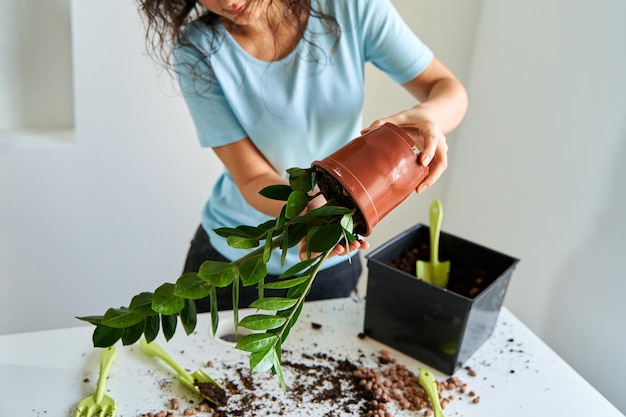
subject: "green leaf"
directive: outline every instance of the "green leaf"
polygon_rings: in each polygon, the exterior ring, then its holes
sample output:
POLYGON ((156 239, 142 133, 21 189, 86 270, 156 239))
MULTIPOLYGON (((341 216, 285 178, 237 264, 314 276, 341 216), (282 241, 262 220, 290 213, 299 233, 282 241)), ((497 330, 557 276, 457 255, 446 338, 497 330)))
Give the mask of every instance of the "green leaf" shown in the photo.
POLYGON ((275 226, 275 219, 272 219, 260 224, 257 226, 258 228, 263 230, 268 231, 272 230, 275 226))
POLYGON ((342 216, 346 214, 352 212, 348 208, 337 206, 321 206, 321 207, 308 211, 308 214, 319 217, 342 216))
POLYGON ((123 336, 124 329, 120 328, 114 328, 106 326, 101 324, 97 326, 92 335, 92 340, 94 347, 108 347, 113 345, 123 336))
POLYGON ((313 258, 298 262, 289 268, 280 275, 279 274, 279 278, 283 278, 293 276, 297 274, 317 262, 318 260, 317 258, 313 258))
POLYGON ((307 275, 308 276, 303 276, 291 279, 272 282, 264 284, 262 287, 266 289, 282 289, 291 288, 296 286, 308 280, 311 277, 307 275))
POLYGON ((129 310, 134 313, 144 316, 153 316, 159 314, 152 309, 152 302, 153 294, 150 292, 143 292, 133 297, 129 306, 129 310))
POLYGON ((206 261, 201 264, 200 269, 197 274, 199 278, 217 287, 228 287, 239 273, 237 266, 229 262, 213 261, 206 261))
POLYGON ((283 201, 287 201, 290 195, 293 190, 290 186, 282 184, 273 185, 263 188, 260 192, 261 195, 267 198, 283 201))
MULTIPOLYGON (((218 301, 217 298, 216 287, 212 286, 209 294, 210 300, 210 310, 212 330, 212 335, 215 336, 219 323, 218 301)), ((238 304, 234 302, 233 307, 238 310, 238 304)))
POLYGON ((243 225, 235 227, 239 231, 240 231, 250 238, 260 239, 264 239, 266 234, 269 230, 259 227, 255 227, 243 225))
POLYGON ((185 331, 187 335, 191 334, 195 330, 197 323, 197 311, 195 301, 187 299, 185 301, 185 307, 181 310, 180 316, 181 322, 185 331))
POLYGON ((240 265, 239 270, 239 274, 241 281, 244 286, 249 286, 257 283, 261 281, 267 274, 267 268, 262 256, 258 255, 246 260, 240 265))
POLYGON ((138 341, 142 335, 145 327, 145 320, 142 321, 128 328, 124 329, 122 337, 122 341, 123 345, 130 345, 138 341))
POLYGON ((257 352, 265 350, 271 348, 274 344, 277 339, 276 335, 271 334, 267 333, 257 333, 243 336, 237 343, 236 346, 237 349, 248 352, 257 352))
POLYGON ((287 297, 292 298, 299 298, 303 293, 308 291, 308 287, 307 282, 305 282, 301 284, 290 288, 287 293, 287 297))
POLYGON ((281 358, 277 357, 275 361, 273 371, 277 376, 279 380, 283 392, 286 392, 286 388, 287 389, 281 365, 281 358))
POLYGON ((165 283, 156 289, 152 298, 152 310, 153 310, 163 315, 172 315, 181 311, 185 307, 184 299, 179 297, 174 294, 175 288, 175 284, 171 283, 165 283))
POLYGON ((160 315, 154 316, 147 316, 145 319, 144 333, 145 337, 148 342, 155 340, 158 335, 160 328, 160 315))
POLYGON ((75 317, 78 319, 89 323, 97 326, 98 325, 102 322, 103 316, 85 316, 81 317, 75 317))
POLYGON ((276 224, 275 228, 277 231, 281 231, 285 226, 286 220, 286 206, 287 205, 283 206, 279 215, 276 219, 276 224))
POLYGON ((236 237, 247 238, 262 239, 265 235, 269 229, 266 224, 262 224, 257 227, 242 225, 235 228, 230 228, 226 227, 213 229, 213 231, 221 237, 227 238, 230 237, 236 237))
POLYGON ((288 247, 292 247, 298 244, 307 234, 309 227, 307 224, 293 224, 289 229, 287 244, 288 247))
POLYGON ((108 309, 103 318, 101 322, 102 325, 109 327, 122 329, 130 327, 142 321, 144 318, 143 316, 132 312, 126 307, 121 307, 116 309, 112 308, 108 309))
POLYGON ((190 272, 182 275, 177 281, 175 285, 174 294, 179 297, 192 300, 201 299, 209 295, 210 289, 210 284, 200 279, 196 273, 190 272))
POLYGON ((289 247, 289 229, 285 229, 283 233, 283 235, 282 240, 280 245, 281 249, 281 259, 280 263, 281 267, 283 267, 285 263, 289 247))
POLYGON ((232 289, 232 303, 233 309, 232 307, 233 318, 235 325, 235 331, 237 331, 237 327, 239 322, 239 310, 240 288, 240 281, 239 277, 236 277, 233 282, 232 289))
POLYGON ((338 224, 330 224, 315 229, 308 237, 308 250, 312 252, 324 252, 334 247, 342 237, 343 231, 342 227, 338 224))
POLYGON ((258 314, 254 314, 243 318, 239 323, 240 326, 247 328, 251 330, 265 330, 277 328, 286 322, 286 318, 272 315, 258 314))
POLYGON ((236 236, 229 236, 227 239, 227 244, 231 247, 238 249, 249 249, 253 248, 258 247, 260 243, 258 239, 247 238, 236 236))
POLYGON ((169 341, 175 333, 177 324, 177 315, 161 315, 161 324, 163 332, 165 339, 169 341))
POLYGON ((261 299, 254 300, 249 307, 263 310, 278 311, 285 310, 290 308, 295 305, 299 301, 296 299, 291 299, 279 297, 268 297, 261 299))
POLYGON ((273 232, 270 232, 268 235, 264 245, 263 256, 262 254, 263 262, 267 264, 269 261, 271 257, 273 246, 273 232))
POLYGON ((250 368, 251 372, 258 372, 260 373, 269 371, 273 367, 276 362, 276 356, 273 347, 265 351, 260 351, 251 353, 250 358, 250 368))
POLYGON ((303 192, 307 193, 312 190, 315 186, 312 173, 310 169, 295 168, 291 168, 286 171, 289 175, 289 180, 291 188, 295 191, 303 192))
POLYGON ((353 233, 354 225, 353 217, 351 213, 349 213, 344 215, 340 221, 340 224, 344 230, 350 234, 352 234, 353 233))
POLYGON ((303 212, 306 207, 309 200, 309 195, 305 192, 293 191, 289 197, 287 201, 285 213, 285 217, 289 219, 297 217, 301 213, 303 212))

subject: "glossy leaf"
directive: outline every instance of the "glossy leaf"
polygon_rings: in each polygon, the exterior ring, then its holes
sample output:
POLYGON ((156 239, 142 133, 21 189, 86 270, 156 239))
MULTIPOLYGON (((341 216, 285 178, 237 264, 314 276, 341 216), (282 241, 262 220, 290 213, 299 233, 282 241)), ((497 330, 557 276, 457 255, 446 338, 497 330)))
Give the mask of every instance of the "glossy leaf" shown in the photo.
POLYGON ((143 333, 145 326, 145 320, 142 321, 128 328, 124 329, 122 337, 122 341, 123 345, 129 345, 133 344, 139 340, 143 333))
MULTIPOLYGON (((279 380, 283 392, 285 392, 287 388, 282 370, 281 363, 282 362, 281 358, 278 354, 277 357, 274 362, 273 373, 275 373, 277 376, 279 380)), ((280 352, 279 348, 278 348, 274 350, 276 351, 274 352, 280 352)))
POLYGON ((343 232, 343 228, 339 224, 333 223, 328 225, 317 228, 309 235, 307 246, 308 250, 312 252, 324 252, 334 247, 338 243, 342 236, 343 232))
POLYGON ((160 315, 154 316, 148 316, 145 318, 144 333, 145 338, 149 343, 155 340, 160 330, 160 315))
POLYGON ((295 168, 291 168, 286 171, 289 175, 289 181, 290 185, 293 190, 306 193, 310 191, 315 187, 314 179, 312 172, 308 169, 295 168))
MULTIPOLYGON (((210 311, 211 319, 212 333, 215 337, 219 323, 219 318, 218 305, 216 289, 214 286, 211 289, 209 296, 210 298, 210 311)), ((238 303, 234 303, 233 305, 236 310, 238 307, 238 303)))
POLYGON ((285 217, 288 219, 296 217, 306 209, 307 204, 309 200, 308 193, 297 191, 292 192, 287 201, 285 213, 285 217))
POLYGON ((283 206, 279 215, 276 219, 276 224, 275 229, 280 232, 282 232, 285 226, 286 220, 287 220, 286 215, 286 206, 287 205, 283 206))
POLYGON ((184 307, 185 303, 183 298, 179 297, 174 294, 175 288, 175 284, 169 283, 165 283, 156 289, 152 298, 152 310, 153 310, 163 315, 172 315, 181 311, 184 307))
POLYGON ((262 256, 256 256, 246 260, 240 265, 239 270, 239 274, 241 281, 244 286, 249 286, 257 283, 261 281, 267 274, 267 268, 262 256))
POLYGON ((354 225, 353 217, 351 213, 350 213, 343 215, 343 216, 340 221, 340 224, 343 229, 350 234, 352 234, 353 233, 354 225))
POLYGON ((200 279, 196 273, 184 273, 177 281, 175 285, 174 294, 175 295, 182 298, 193 300, 204 298, 209 295, 210 289, 210 284, 200 279))
POLYGON ((201 264, 197 276, 201 279, 217 287, 225 287, 231 284, 235 278, 239 273, 237 266, 229 262, 213 261, 206 261, 201 264))
POLYGON ((236 236, 231 236, 227 238, 227 244, 231 247, 238 249, 251 249, 259 246, 260 242, 258 239, 245 238, 236 236))
POLYGON ((288 309, 295 305, 298 301, 297 299, 293 299, 278 297, 265 297, 265 298, 254 300, 249 307, 264 310, 275 311, 279 311, 288 309))
POLYGON ((124 329, 120 328, 115 328, 109 327, 101 324, 97 326, 92 335, 92 341, 94 347, 108 347, 113 345, 123 336, 124 329))
POLYGON ((82 321, 84 321, 97 326, 98 325, 101 323, 104 316, 84 316, 82 317, 75 317, 78 319, 82 321))
POLYGON ((322 206, 315 209, 308 211, 308 214, 319 217, 342 216, 350 212, 351 211, 347 208, 339 206, 322 206))
POLYGON ((134 313, 144 316, 153 316, 159 314, 152 309, 152 303, 153 293, 149 292, 143 292, 133 297, 129 306, 129 310, 134 313))
POLYGON ((241 230, 237 228, 221 227, 223 228, 216 228, 212 230, 219 236, 225 238, 227 238, 231 236, 237 236, 245 238, 250 237, 246 232, 241 230))
POLYGON ((248 352, 257 352, 269 349, 274 345, 277 339, 275 335, 267 333, 256 333, 243 336, 237 343, 236 346, 237 349, 248 352))
POLYGON ((170 340, 174 335, 176 330, 177 324, 177 315, 161 315, 161 323, 163 334, 166 340, 170 340))
POLYGON ((302 284, 289 288, 288 292, 287 293, 287 297, 292 298, 300 298, 301 295, 308 290, 307 282, 303 282, 302 284))
POLYGON ((243 232, 247 237, 251 238, 260 239, 264 239, 266 234, 268 230, 261 227, 255 227, 243 225, 235 227, 237 230, 243 232))
POLYGON ((296 245, 307 235, 309 228, 308 224, 293 224, 289 229, 287 237, 287 247, 292 247, 296 245))
POLYGON ((317 257, 312 259, 309 259, 299 262, 295 264, 291 267, 289 268, 280 275, 279 278, 283 278, 293 276, 304 270, 312 265, 318 261, 317 257))
POLYGON ((187 335, 191 334, 195 330, 197 323, 197 310, 196 306, 195 301, 187 299, 185 301, 185 306, 180 313, 181 323, 187 335))
POLYGON ((263 284, 263 288, 268 289, 285 289, 294 287, 308 280, 311 276, 303 276, 287 280, 282 280, 263 284))
POLYGON ((240 282, 240 278, 236 277, 233 282, 232 287, 232 303, 233 309, 232 309, 234 324, 235 322, 235 331, 237 331, 239 320, 239 312, 240 282))
POLYGON ((288 200, 289 196, 293 190, 290 186, 282 184, 273 185, 263 188, 260 192, 261 195, 267 198, 275 200, 286 201, 288 200))
POLYGON ((265 242, 262 256, 263 262, 267 264, 270 260, 273 248, 273 232, 270 232, 267 237, 267 238, 265 242))
POLYGON ((288 251, 289 247, 289 229, 285 229, 283 233, 283 236, 280 247, 281 249, 281 259, 280 264, 282 268, 285 264, 286 258, 288 251))
POLYGON ((108 327, 123 329, 134 325, 140 322, 144 319, 144 316, 132 312, 126 307, 121 307, 116 309, 112 308, 108 309, 103 318, 101 324, 108 327))
POLYGON ((272 315, 258 314, 254 314, 243 318, 239 323, 240 326, 247 328, 251 330, 265 330, 277 328, 286 322, 286 319, 283 317, 279 317, 272 315))
POLYGON ((250 358, 250 370, 253 372, 257 372, 261 373, 269 371, 273 367, 276 362, 276 356, 273 348, 264 351, 260 351, 251 353, 250 358))

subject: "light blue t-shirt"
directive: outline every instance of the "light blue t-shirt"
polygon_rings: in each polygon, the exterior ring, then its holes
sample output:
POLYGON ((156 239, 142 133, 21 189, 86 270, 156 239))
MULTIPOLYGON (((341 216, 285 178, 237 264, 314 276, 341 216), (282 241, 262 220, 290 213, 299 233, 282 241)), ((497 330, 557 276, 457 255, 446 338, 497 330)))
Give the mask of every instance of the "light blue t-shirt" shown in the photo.
MULTIPOLYGON (((431 62, 433 54, 406 25, 389 0, 321 0, 322 10, 336 18, 341 29, 341 37, 334 51, 335 39, 317 18, 309 17, 305 38, 285 59, 270 63, 258 60, 244 51, 223 27, 218 26, 224 39, 217 51, 210 57, 215 79, 212 84, 200 86, 188 73, 179 74, 180 85, 195 125, 200 142, 205 147, 221 146, 248 137, 278 172, 284 174, 289 167, 309 167, 313 161, 325 157, 359 135, 362 128, 362 108, 364 92, 364 64, 369 62, 388 74, 395 82, 404 83, 416 77, 431 62)), ((248 205, 226 169, 216 184, 202 214, 202 224, 209 235, 212 244, 222 255, 233 260, 245 255, 246 251, 229 247, 224 239, 212 232, 214 228, 244 225, 256 226, 271 218, 248 205)), ((194 22, 186 30, 187 39, 199 50, 210 48, 211 33, 202 23, 194 22)), ((277 274, 299 261, 297 248, 292 248, 284 267, 280 267, 280 254, 274 253, 268 265, 269 273, 277 274)), ((174 54, 176 64, 197 64, 199 58, 193 48, 181 47, 174 54)), ((329 258, 324 268, 343 261, 344 257, 329 258)))

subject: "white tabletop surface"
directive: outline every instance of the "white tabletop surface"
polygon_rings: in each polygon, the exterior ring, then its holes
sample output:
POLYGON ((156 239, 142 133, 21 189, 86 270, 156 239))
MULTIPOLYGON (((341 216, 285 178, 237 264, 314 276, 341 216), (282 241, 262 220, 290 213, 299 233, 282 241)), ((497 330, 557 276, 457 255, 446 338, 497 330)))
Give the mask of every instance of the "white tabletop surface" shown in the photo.
MULTIPOLYGON (((477 374, 472 378, 464 368, 456 373, 481 399, 476 405, 467 394, 457 394, 444 411, 447 416, 508 416, 583 416, 624 417, 621 413, 524 325, 507 309, 503 307, 493 336, 465 363, 477 374)), ((64 329, 0 336, 0 416, 73 417, 76 404, 84 397, 94 393, 98 375, 99 350, 91 346, 92 325, 64 329)), ((283 360, 301 361, 303 351, 312 354, 322 353, 339 360, 345 359, 363 365, 381 366, 375 362, 381 349, 388 350, 397 363, 405 365, 417 374, 422 364, 371 339, 358 337, 363 325, 364 301, 340 299, 307 303, 298 323, 282 348, 288 351, 283 360), (322 326, 314 330, 312 322, 322 326)), ((124 347, 118 342, 118 354, 107 379, 107 394, 118 400, 118 417, 142 416, 147 413, 170 409, 170 398, 179 398, 183 408, 192 403, 196 397, 177 382, 174 374, 159 361, 142 354, 136 345, 124 347)), ((209 315, 200 314, 196 332, 187 337, 181 328, 170 342, 157 339, 185 368, 192 370, 203 368, 221 383, 238 369, 248 371, 247 355, 224 342, 215 340, 209 334, 209 315), (207 361, 213 361, 213 367, 207 368, 207 361)), ((357 415, 340 410, 329 415, 329 405, 293 401, 293 393, 282 394, 277 378, 258 375, 257 390, 269 392, 273 400, 266 400, 263 411, 249 411, 239 415, 273 415, 298 416, 357 415)), ((424 413, 403 411, 390 404, 390 410, 396 416, 420 416, 424 413)), ((229 311, 221 314, 223 326, 228 326, 229 311)), ((289 372, 286 368, 286 381, 291 384, 289 372)), ((435 372, 438 379, 446 379, 445 375, 435 372)))

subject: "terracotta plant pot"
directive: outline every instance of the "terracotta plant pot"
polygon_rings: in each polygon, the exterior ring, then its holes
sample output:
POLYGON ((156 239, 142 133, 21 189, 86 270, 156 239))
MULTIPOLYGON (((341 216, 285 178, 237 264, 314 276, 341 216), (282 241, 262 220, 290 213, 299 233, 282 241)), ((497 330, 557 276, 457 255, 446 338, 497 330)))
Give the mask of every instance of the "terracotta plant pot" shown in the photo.
MULTIPOLYGON (((428 173, 428 168, 418 164, 418 153, 412 135, 418 134, 415 129, 407 129, 388 123, 380 127, 354 139, 333 154, 319 161, 314 161, 312 166, 329 174, 340 184, 362 214, 364 221, 355 231, 359 234, 368 236, 374 227, 390 212, 409 196, 428 173)), ((318 183, 324 195, 332 195, 332 191, 327 192, 328 184, 318 183)))
MULTIPOLYGON (((442 372, 451 375, 492 335, 513 269, 520 260, 443 232, 440 236, 440 260, 450 260, 451 268, 447 290, 417 279, 414 273, 407 273, 406 266, 401 269, 393 265, 401 258, 406 262, 408 253, 428 261, 429 251, 429 226, 418 224, 370 253, 367 257, 369 270, 364 325, 365 334, 442 372)), ((415 264, 415 258, 408 261, 415 264)))

